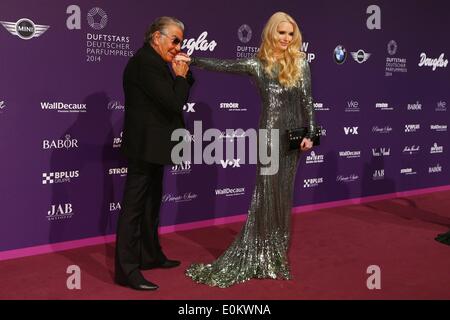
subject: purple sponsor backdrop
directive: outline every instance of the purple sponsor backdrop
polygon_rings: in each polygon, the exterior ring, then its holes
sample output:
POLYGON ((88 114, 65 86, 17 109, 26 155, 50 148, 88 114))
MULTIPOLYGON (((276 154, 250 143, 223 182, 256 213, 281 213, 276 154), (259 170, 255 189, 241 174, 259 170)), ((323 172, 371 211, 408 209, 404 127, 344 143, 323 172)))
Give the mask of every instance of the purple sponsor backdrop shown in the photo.
MULTIPOLYGON (((302 157, 296 180, 295 206, 445 185, 449 184, 448 134, 450 69, 446 64, 450 49, 447 37, 450 30, 447 14, 450 7, 445 1, 434 1, 432 6, 424 1, 264 1, 228 1, 218 2, 196 1, 147 2, 141 1, 44 1, 0 1, 0 138, 1 196, 0 251, 85 238, 114 233, 126 174, 126 162, 119 152, 123 115, 122 71, 128 59, 142 44, 145 28, 157 16, 174 15, 186 23, 184 51, 193 50, 192 55, 223 58, 241 58, 253 55, 259 44, 262 27, 272 13, 279 10, 289 12, 299 23, 311 65, 317 122, 325 127, 322 145, 302 157), (339 44, 347 50, 346 60, 341 64, 335 63, 333 51, 339 44), (419 66, 422 54, 431 59, 442 57, 438 67, 419 66)), ((181 167, 167 167, 161 223, 165 226, 246 213, 256 178, 253 165, 243 164, 239 165, 215 166, 185 164, 181 167)), ((193 69, 197 81, 185 109, 185 116, 190 129, 195 119, 203 121, 203 128, 244 129, 257 127, 260 103, 256 88, 248 77, 214 73, 193 69)))

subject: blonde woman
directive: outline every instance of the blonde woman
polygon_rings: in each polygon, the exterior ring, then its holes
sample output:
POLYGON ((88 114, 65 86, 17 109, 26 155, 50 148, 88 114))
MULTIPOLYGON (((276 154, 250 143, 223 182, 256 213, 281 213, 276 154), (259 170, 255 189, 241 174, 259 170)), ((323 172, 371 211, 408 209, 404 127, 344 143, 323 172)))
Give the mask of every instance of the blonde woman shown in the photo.
MULTIPOLYGON (((304 53, 300 52, 302 38, 297 23, 287 13, 277 12, 270 17, 262 33, 262 42, 257 57, 243 60, 225 60, 191 57, 191 65, 210 70, 243 74, 248 74, 254 78, 262 99, 262 106, 259 124, 260 129, 279 129, 279 171, 273 175, 260 175, 262 165, 258 164, 256 184, 251 201, 247 220, 240 233, 228 249, 216 260, 209 264, 192 264, 185 273, 196 282, 224 288, 254 278, 291 279, 287 254, 290 235, 290 219, 293 197, 293 190, 299 156, 299 151, 289 151, 286 130, 305 126, 309 126, 309 132, 314 132, 315 128, 309 66, 304 53)), ((312 146, 312 139, 306 138, 300 142, 300 150, 309 150, 312 146)), ((268 155, 273 145, 277 141, 268 141, 268 155)))

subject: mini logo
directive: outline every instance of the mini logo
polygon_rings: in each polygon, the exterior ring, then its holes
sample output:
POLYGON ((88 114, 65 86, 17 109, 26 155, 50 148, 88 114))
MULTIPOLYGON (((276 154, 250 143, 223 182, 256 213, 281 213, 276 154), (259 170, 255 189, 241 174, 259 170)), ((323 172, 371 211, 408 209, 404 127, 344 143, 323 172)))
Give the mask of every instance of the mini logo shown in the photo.
POLYGON ((127 167, 122 167, 120 168, 110 168, 109 171, 109 175, 121 175, 119 176, 123 177, 127 175, 127 167))
POLYGON ((51 205, 50 209, 47 213, 47 217, 48 221, 60 220, 65 219, 70 219, 74 215, 73 208, 71 203, 64 203, 66 204, 52 205, 51 205))
POLYGON ((338 45, 334 50, 333 54, 334 60, 337 64, 343 64, 345 61, 347 56, 347 52, 345 48, 341 45, 338 45))
POLYGON ((410 154, 410 155, 415 154, 417 154, 420 150, 420 146, 411 145, 413 146, 409 147, 411 146, 405 146, 404 150, 403 148, 403 153, 410 154))
POLYGON ((103 29, 106 25, 108 20, 108 17, 106 13, 103 9, 98 7, 94 7, 89 11, 87 15, 87 19, 89 26, 95 30, 99 30, 103 29))
POLYGON ((355 174, 350 174, 352 175, 345 176, 341 175, 337 176, 336 181, 339 182, 345 182, 345 183, 349 182, 353 182, 359 179, 359 176, 355 174))
POLYGON ((361 156, 361 151, 357 150, 359 151, 341 151, 339 152, 339 156, 342 157, 349 159, 354 158, 360 158, 361 156))
POLYGON ((367 53, 363 50, 361 49, 356 52, 351 52, 351 54, 354 60, 360 64, 366 62, 371 55, 371 53, 367 53))
POLYGON ((379 148, 372 148, 372 152, 374 157, 390 156, 390 148, 387 148, 381 147, 379 148))
POLYGON ((439 101, 437 104, 437 106, 435 110, 436 111, 447 111, 446 102, 444 101, 439 101))
POLYGON ((435 165, 437 166, 429 167, 429 173, 437 173, 442 172, 442 166, 439 164, 435 165))
POLYGON ((27 40, 31 39, 34 37, 38 37, 42 35, 45 31, 49 29, 50 26, 44 25, 37 25, 31 20, 26 18, 22 18, 15 23, 14 22, 0 21, 1 24, 12 34, 17 36, 22 39, 27 40))
POLYGON ((408 104, 407 106, 407 110, 410 111, 421 111, 422 109, 422 103, 421 105, 419 101, 415 102, 417 103, 412 104, 408 104))
POLYGON ((384 169, 380 169, 382 170, 375 170, 373 176, 373 180, 380 180, 384 179, 384 169))
POLYGON ((193 200, 197 198, 198 196, 199 195, 189 192, 187 193, 182 194, 184 195, 179 195, 175 196, 171 194, 167 194, 163 195, 162 200, 162 202, 166 203, 169 202, 179 203, 180 202, 188 202, 193 200))
POLYGON ((420 131, 420 124, 409 124, 405 125, 405 131, 406 133, 417 132, 419 129, 420 131))
POLYGON ((71 182, 71 179, 78 178, 79 176, 79 170, 75 170, 77 171, 54 172, 46 173, 42 173, 42 184, 51 184, 60 183, 71 182))
POLYGON ((195 112, 194 105, 195 107, 195 103, 188 103, 183 106, 183 111, 188 112, 195 112))
POLYGON ((348 101, 347 104, 347 108, 346 106, 345 112, 359 112, 360 110, 359 106, 359 102, 357 101, 348 101))
POLYGON ((322 177, 318 178, 316 178, 304 179, 304 186, 302 187, 307 188, 316 187, 324 182, 324 178, 322 177))
POLYGON ((125 106, 123 105, 118 101, 110 101, 108 104, 107 108, 108 110, 123 111, 125 110, 125 106))
POLYGON ((442 54, 437 58, 431 59, 433 58, 428 58, 425 53, 421 53, 420 57, 420 61, 418 65, 419 67, 423 67, 423 66, 427 67, 431 67, 434 72, 438 67, 441 68, 446 68, 448 64, 448 60, 444 58, 444 53, 440 53, 442 54))
POLYGON ((358 127, 344 127, 344 133, 347 135, 351 134, 352 135, 358 135, 358 127))
POLYGON ((321 155, 317 154, 313 151, 311 151, 310 155, 306 157, 306 164, 310 164, 323 163, 324 161, 324 155, 321 155))
POLYGON ((447 125, 430 125, 430 129, 438 132, 446 132, 447 130, 447 125))
POLYGON ((376 103, 376 106, 375 104, 376 109, 380 110, 384 110, 384 111, 388 110, 389 111, 393 110, 393 107, 389 107, 389 104, 387 103, 376 103))
POLYGON ((239 163, 241 159, 234 159, 230 160, 226 159, 227 160, 220 160, 220 163, 224 169, 229 167, 232 168, 240 168, 240 163, 239 163))
POLYGON ((430 150, 430 154, 443 153, 443 146, 438 146, 436 142, 435 142, 433 146, 432 146, 430 150))
POLYGON ((243 43, 247 43, 251 40, 252 36, 252 32, 251 27, 246 24, 244 24, 240 26, 238 30, 238 36, 239 40, 243 43))
POLYGON ((387 46, 387 50, 389 55, 395 55, 397 51, 398 46, 397 45, 396 41, 394 40, 390 40, 387 46))

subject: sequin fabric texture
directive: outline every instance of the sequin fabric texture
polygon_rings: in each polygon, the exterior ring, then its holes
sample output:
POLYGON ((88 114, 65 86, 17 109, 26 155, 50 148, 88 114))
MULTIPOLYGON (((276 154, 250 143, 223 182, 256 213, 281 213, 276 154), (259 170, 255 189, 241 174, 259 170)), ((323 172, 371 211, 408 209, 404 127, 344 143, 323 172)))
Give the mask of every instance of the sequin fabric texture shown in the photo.
POLYGON ((241 74, 246 74, 252 76, 259 90, 262 101, 262 105, 259 122, 259 128, 268 130, 268 138, 272 129, 278 129, 280 139, 268 139, 268 154, 275 148, 274 144, 278 143, 279 153, 279 169, 277 173, 272 175, 265 175, 261 174, 263 167, 258 160, 255 188, 251 198, 247 219, 242 229, 228 249, 218 258, 210 263, 194 263, 186 271, 186 275, 196 282, 223 288, 255 278, 291 279, 287 255, 290 235, 290 224, 293 195, 293 190, 298 161, 300 155, 298 151, 289 151, 286 130, 307 125, 312 133, 315 127, 313 103, 311 92, 311 81, 309 65, 306 60, 300 59, 301 77, 295 86, 288 88, 281 86, 276 76, 269 76, 264 70, 261 61, 257 58, 237 60, 221 60, 217 59, 192 57, 191 65, 208 70, 241 74))

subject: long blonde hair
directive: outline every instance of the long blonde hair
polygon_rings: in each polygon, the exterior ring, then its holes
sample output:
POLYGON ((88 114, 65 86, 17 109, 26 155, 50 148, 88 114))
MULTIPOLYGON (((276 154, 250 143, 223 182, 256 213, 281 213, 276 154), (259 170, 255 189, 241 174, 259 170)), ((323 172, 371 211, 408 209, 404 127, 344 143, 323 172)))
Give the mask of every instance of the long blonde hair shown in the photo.
POLYGON ((269 75, 274 75, 274 68, 278 63, 279 67, 278 79, 281 85, 285 87, 291 87, 295 85, 300 78, 301 74, 300 65, 300 59, 305 58, 305 54, 300 51, 302 43, 302 36, 298 26, 294 19, 284 12, 275 12, 270 18, 263 29, 261 46, 257 55, 259 59, 263 62, 265 71, 269 75), (282 59, 275 59, 274 52, 278 44, 277 31, 277 27, 282 22, 288 22, 292 24, 294 31, 292 40, 288 47, 283 54, 282 59))

